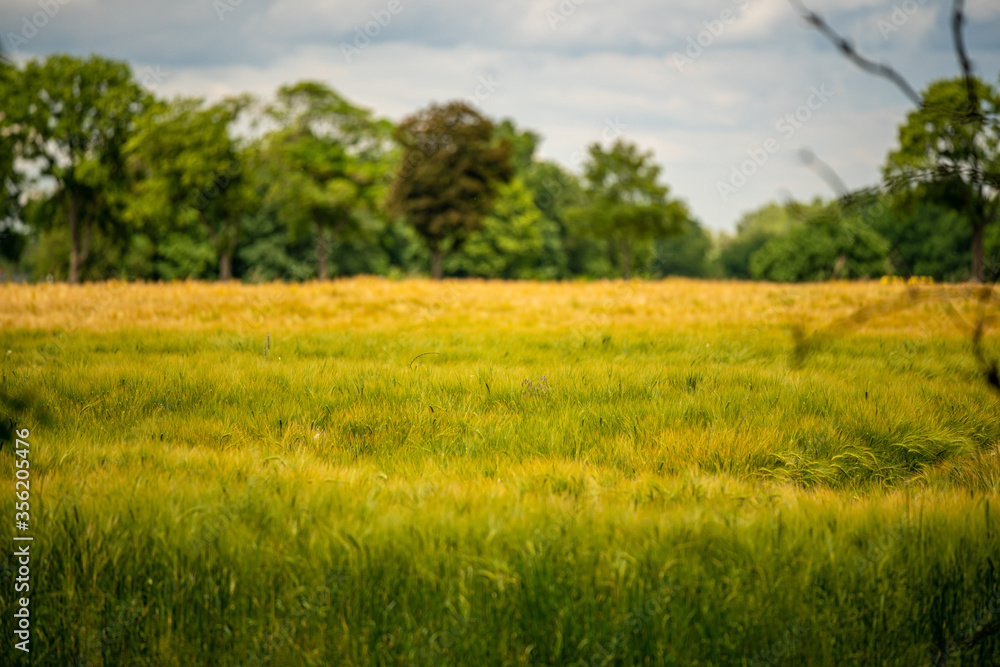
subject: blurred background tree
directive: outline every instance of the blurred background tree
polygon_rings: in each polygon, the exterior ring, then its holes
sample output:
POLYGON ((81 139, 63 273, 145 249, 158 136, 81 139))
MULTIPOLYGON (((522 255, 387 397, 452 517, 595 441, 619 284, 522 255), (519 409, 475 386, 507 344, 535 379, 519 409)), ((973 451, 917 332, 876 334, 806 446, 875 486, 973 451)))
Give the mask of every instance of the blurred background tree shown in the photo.
POLYGON ((887 273, 888 265, 889 243, 875 231, 854 217, 846 215, 837 201, 822 206, 816 210, 816 205, 804 206, 791 202, 784 208, 801 221, 788 228, 786 232, 771 238, 750 258, 750 273, 753 278, 784 282, 791 282, 833 279, 850 279, 878 277, 887 273))
POLYGON ((473 232, 479 231, 502 185, 509 182, 515 173, 511 161, 512 145, 511 140, 495 137, 493 124, 465 102, 452 102, 444 105, 433 105, 403 119, 395 135, 402 148, 402 156, 390 194, 389 209, 395 217, 403 217, 423 239, 430 253, 432 278, 443 278, 443 259, 446 253, 459 249, 473 232))
POLYGON ((963 77, 931 83, 920 106, 899 124, 900 143, 886 158, 883 183, 827 200, 772 202, 744 214, 732 234, 709 233, 670 193, 651 154, 622 139, 606 148, 593 144, 580 175, 537 155, 542 136, 507 119, 494 123, 463 103, 429 107, 408 117, 399 128, 353 104, 324 83, 305 81, 282 87, 268 105, 257 105, 245 96, 209 103, 191 99, 159 100, 137 83, 127 65, 113 60, 56 55, 18 65, 0 59, 0 279, 67 278, 301 280, 365 273, 398 277, 425 273, 503 279, 551 279, 684 276, 789 281, 873 277, 883 272, 957 280, 1000 269, 1000 212, 998 208, 998 93, 979 79, 963 77))
POLYGON ((957 77, 932 82, 923 93, 921 106, 907 114, 906 120, 899 128, 899 146, 889 154, 884 170, 886 182, 912 207, 913 201, 926 200, 947 203, 948 209, 960 215, 943 217, 942 223, 960 223, 969 230, 969 254, 971 258, 971 279, 981 282, 985 279, 986 231, 1000 219, 1000 112, 1000 96, 996 89, 975 77, 957 77))
POLYGON ((683 203, 668 199, 669 187, 658 182, 661 168, 652 162, 653 152, 642 153, 637 146, 619 139, 606 151, 597 142, 588 148, 589 158, 584 167, 584 185, 585 205, 574 208, 569 216, 596 237, 610 240, 618 251, 618 260, 622 277, 628 279, 632 275, 633 257, 637 246, 648 252, 648 245, 653 239, 679 235, 690 215, 683 203))
POLYGON ((33 163, 36 175, 32 181, 36 192, 46 192, 51 206, 34 208, 47 214, 26 221, 31 225, 54 231, 61 227, 68 237, 69 255, 66 276, 71 284, 79 281, 90 252, 96 228, 110 236, 122 236, 123 213, 129 194, 129 183, 125 169, 124 146, 138 117, 153 99, 134 79, 129 64, 94 56, 84 59, 66 55, 55 55, 42 60, 28 60, 10 99, 12 107, 21 111, 24 128, 19 157, 33 163))
POLYGON ((21 72, 0 51, 0 98, 5 102, 0 108, 0 274, 12 271, 27 242, 26 230, 20 220, 20 197, 22 190, 23 175, 15 169, 15 158, 19 154, 24 137, 24 120, 27 98, 19 93, 21 86, 21 72))
POLYGON ((125 147, 135 184, 128 211, 136 230, 156 230, 151 236, 164 239, 156 250, 160 275, 167 278, 201 277, 207 263, 217 264, 217 277, 225 282, 233 277, 232 266, 243 217, 257 207, 255 193, 247 177, 246 156, 235 136, 234 126, 254 101, 248 95, 223 99, 218 104, 206 105, 202 99, 180 98, 168 103, 156 102, 137 120, 135 132, 125 147))
POLYGON ((264 184, 265 198, 289 230, 291 239, 296 239, 311 228, 314 235, 316 274, 321 281, 329 278, 330 246, 342 238, 355 236, 361 232, 364 216, 378 210, 385 193, 392 149, 389 143, 392 127, 388 122, 373 119, 369 112, 353 105, 331 88, 320 82, 306 81, 279 88, 276 103, 269 107, 267 116, 279 126, 263 139, 257 165, 264 184))

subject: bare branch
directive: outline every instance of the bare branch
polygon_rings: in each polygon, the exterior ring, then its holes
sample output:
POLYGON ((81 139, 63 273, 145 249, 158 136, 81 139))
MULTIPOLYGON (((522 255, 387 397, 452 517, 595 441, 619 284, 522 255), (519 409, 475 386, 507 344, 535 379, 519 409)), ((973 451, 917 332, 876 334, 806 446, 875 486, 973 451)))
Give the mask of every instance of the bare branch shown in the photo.
POLYGON ((814 171, 836 194, 838 198, 843 199, 848 195, 848 189, 846 185, 835 171, 825 162, 816 156, 812 150, 805 148, 799 150, 799 157, 806 166, 814 171))
POLYGON ((981 118, 980 105, 972 69, 972 64, 967 55, 964 43, 962 28, 965 21, 964 8, 964 0, 955 0, 953 7, 952 20, 952 32, 957 56, 961 67, 966 88, 969 108, 968 110, 969 120, 976 120, 981 118))
POLYGON ((805 21, 814 27, 830 41, 850 60, 860 68, 874 75, 885 78, 892 82, 918 107, 922 106, 923 99, 908 82, 894 69, 886 65, 875 62, 860 55, 849 41, 840 36, 821 16, 807 8, 801 0, 789 0, 796 7, 805 21))

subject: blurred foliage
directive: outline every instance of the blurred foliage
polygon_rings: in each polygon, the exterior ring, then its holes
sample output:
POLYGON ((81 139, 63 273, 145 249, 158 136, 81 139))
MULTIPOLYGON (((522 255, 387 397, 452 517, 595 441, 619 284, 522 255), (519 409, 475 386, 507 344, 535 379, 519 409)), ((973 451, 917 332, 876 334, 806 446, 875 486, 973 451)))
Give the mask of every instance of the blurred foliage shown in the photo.
POLYGON ((393 217, 405 219, 424 240, 431 255, 431 272, 434 279, 443 277, 443 256, 460 248, 472 234, 483 229, 483 219, 491 210, 500 186, 510 181, 514 172, 511 160, 512 145, 510 141, 496 135, 493 124, 465 102, 452 102, 444 105, 432 105, 402 120, 395 135, 403 151, 389 198, 389 209, 393 217))
POLYGON ((661 168, 652 162, 653 152, 642 152, 636 145, 619 139, 606 151, 596 142, 588 148, 589 158, 584 166, 585 192, 584 205, 571 210, 570 215, 581 227, 597 237, 610 240, 617 251, 622 278, 631 278, 634 257, 637 252, 648 252, 652 239, 676 235, 681 231, 683 222, 690 217, 683 203, 668 199, 669 187, 658 182, 661 168))
POLYGON ((304 81, 282 87, 272 101, 259 102, 245 95, 209 103, 195 98, 159 99, 139 84, 126 62, 56 55, 17 66, 0 59, 0 280, 102 280, 238 279, 253 282, 374 274, 398 277, 431 273, 436 276, 550 280, 677 276, 792 281, 874 277, 885 274, 930 276, 939 281, 970 279, 975 256, 987 276, 1000 271, 1000 228, 995 187, 985 187, 998 172, 996 138, 998 93, 977 80, 977 114, 961 78, 931 83, 924 95, 929 102, 900 125, 900 145, 887 158, 884 187, 850 193, 834 201, 770 203, 743 215, 733 234, 710 234, 671 193, 651 153, 621 139, 607 147, 591 144, 581 175, 536 155, 543 137, 505 118, 495 123, 461 101, 432 106, 405 118, 399 127, 354 104, 322 82, 304 81))
MULTIPOLYGON (((750 271, 753 278, 786 282, 833 279, 864 278, 878 277, 887 273, 889 246, 888 242, 876 232, 853 217, 845 216, 838 205, 830 204, 816 212, 812 212, 801 223, 793 225, 786 233, 773 237, 750 258, 750 271)), ((790 204, 785 207, 796 212, 810 208, 790 204)))
POLYGON ((53 55, 43 60, 31 60, 26 63, 15 87, 4 91, 4 107, 13 117, 4 119, 3 135, 10 128, 14 128, 17 156, 34 164, 33 177, 21 187, 48 192, 55 205, 52 214, 34 220, 40 232, 61 225, 68 231, 69 249, 68 281, 74 283, 79 280, 89 257, 96 229, 110 236, 128 235, 123 224, 124 208, 130 197, 130 180, 125 170, 125 144, 134 131, 136 118, 152 103, 152 96, 138 84, 126 63, 95 56, 80 58, 67 55, 53 55))
POLYGON ((267 115, 279 127, 262 140, 257 162, 265 196, 288 226, 291 238, 296 238, 311 228, 315 250, 316 276, 322 280, 328 278, 331 246, 343 238, 351 238, 360 232, 360 221, 364 214, 376 211, 385 195, 385 187, 390 167, 387 159, 391 151, 389 136, 392 128, 388 122, 373 119, 369 112, 351 104, 334 90, 319 82, 305 81, 278 89, 277 102, 268 108, 267 115))
POLYGON ((899 128, 899 146, 889 154, 884 170, 887 185, 911 203, 914 199, 942 201, 961 216, 947 216, 942 222, 962 222, 969 232, 968 245, 971 262, 971 278, 982 281, 985 277, 985 235, 1000 218, 1000 92, 978 78, 956 77, 932 82, 922 94, 923 105, 907 114, 906 120, 899 128))
POLYGON ((501 187, 492 211, 484 220, 482 232, 471 236, 461 249, 449 257, 446 266, 450 275, 504 278, 509 279, 554 279, 559 273, 558 259, 559 247, 559 228, 553 221, 545 217, 535 204, 530 192, 519 178, 501 187))
POLYGON ((167 239, 157 262, 158 273, 164 278, 202 277, 206 271, 200 262, 209 255, 199 237, 207 236, 212 264, 218 263, 218 279, 227 280, 232 277, 232 261, 239 238, 242 218, 257 206, 256 196, 245 170, 246 159, 233 135, 232 127, 252 104, 251 97, 224 98, 217 104, 206 106, 202 99, 181 97, 169 103, 157 102, 137 119, 135 132, 124 147, 135 182, 127 210, 128 219, 139 229, 157 228, 167 239), (193 254, 189 260, 183 250, 190 250, 193 254))
POLYGON ((713 240, 711 236, 697 221, 688 219, 683 222, 681 232, 676 236, 666 239, 658 239, 654 240, 652 256, 649 263, 649 273, 651 277, 659 278, 671 276, 677 276, 697 278, 718 276, 717 268, 711 260, 713 240))
MULTIPOLYGON (((744 214, 737 224, 737 231, 734 237, 725 237, 721 239, 718 261, 723 275, 734 278, 747 279, 752 277, 750 266, 752 257, 773 239, 787 234, 795 224, 799 223, 800 219, 794 215, 787 206, 775 203, 770 203, 757 210, 744 214)), ((818 200, 806 207, 804 214, 817 210, 822 205, 818 200)), ((797 211, 801 211, 802 205, 798 205, 797 211)))

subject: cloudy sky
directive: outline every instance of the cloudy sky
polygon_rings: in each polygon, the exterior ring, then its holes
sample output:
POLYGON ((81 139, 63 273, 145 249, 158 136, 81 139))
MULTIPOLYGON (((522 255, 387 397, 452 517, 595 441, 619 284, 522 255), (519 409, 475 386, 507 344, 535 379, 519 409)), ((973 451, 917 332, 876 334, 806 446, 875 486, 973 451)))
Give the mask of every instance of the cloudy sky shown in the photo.
MULTIPOLYGON (((543 136, 540 154, 579 172, 585 146, 622 136, 654 152, 673 195, 686 201, 700 221, 716 230, 732 229, 742 213, 771 200, 831 195, 827 186, 798 160, 797 150, 808 147, 833 167, 850 188, 876 183, 886 154, 896 143, 896 128, 912 105, 894 85, 858 71, 804 23, 787 0, 508 0, 502 3, 449 0, 204 0, 4 0, 0 5, 0 35, 4 49, 19 59, 58 52, 95 53, 131 61, 140 78, 162 95, 201 95, 210 98, 247 91, 268 97, 281 84, 310 78, 325 81, 353 101, 395 121, 432 101, 471 98, 492 118, 509 117, 543 136), (749 178, 733 175, 742 165, 749 178), (745 163, 755 154, 760 165, 745 163)), ((896 67, 915 88, 958 72, 948 22, 952 0, 806 0, 810 8, 822 14, 866 55, 896 67)), ((977 71, 996 86, 1000 69, 1000 1, 970 0, 966 40, 977 71)))

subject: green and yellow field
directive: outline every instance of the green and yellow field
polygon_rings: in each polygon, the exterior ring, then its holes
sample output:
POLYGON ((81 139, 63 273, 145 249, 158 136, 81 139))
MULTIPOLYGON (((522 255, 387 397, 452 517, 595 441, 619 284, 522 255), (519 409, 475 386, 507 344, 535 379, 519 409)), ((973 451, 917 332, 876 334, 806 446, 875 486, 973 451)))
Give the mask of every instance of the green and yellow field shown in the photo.
POLYGON ((3 664, 66 665, 850 665, 1000 665, 1000 394, 986 385, 968 331, 985 308, 987 354, 999 355, 997 297, 984 306, 972 288, 838 283, 795 286, 672 280, 661 282, 531 283, 395 281, 366 278, 303 285, 123 284, 0 286, 0 398, 2 446, 0 599, 3 664), (14 645, 14 429, 30 429, 32 652, 26 657, 14 645))

